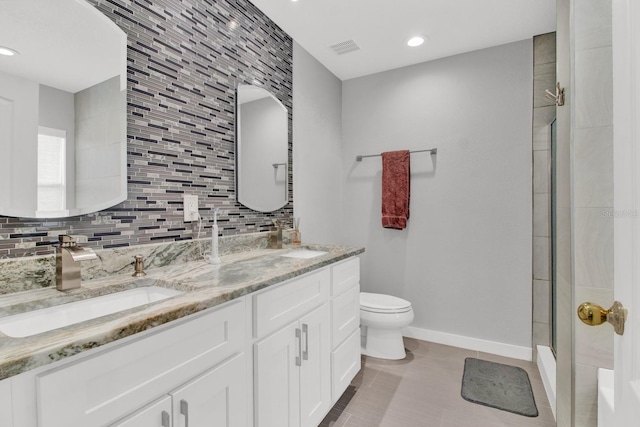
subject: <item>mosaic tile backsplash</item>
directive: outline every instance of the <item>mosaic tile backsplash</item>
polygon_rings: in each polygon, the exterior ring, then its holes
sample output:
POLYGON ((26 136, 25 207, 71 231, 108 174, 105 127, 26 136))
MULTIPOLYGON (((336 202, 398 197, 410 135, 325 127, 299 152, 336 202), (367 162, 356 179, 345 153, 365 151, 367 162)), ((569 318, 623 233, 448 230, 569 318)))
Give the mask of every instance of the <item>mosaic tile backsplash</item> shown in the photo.
POLYGON ((0 259, 54 253, 51 243, 55 243, 59 234, 85 235, 89 241, 83 245, 95 248, 117 248, 157 242, 188 240, 197 237, 198 224, 183 222, 183 194, 198 194, 203 236, 210 233, 214 207, 220 208, 219 225, 222 236, 265 231, 270 228, 272 218, 289 218, 293 215, 292 172, 292 39, 252 4, 245 0, 87 0, 117 24, 128 36, 127 92, 128 112, 128 200, 109 209, 88 215, 62 219, 38 220, 0 216, 0 259), (240 83, 259 85, 269 90, 289 109, 289 202, 283 209, 268 213, 260 213, 244 207, 236 201, 234 172, 235 166, 235 86, 240 83))

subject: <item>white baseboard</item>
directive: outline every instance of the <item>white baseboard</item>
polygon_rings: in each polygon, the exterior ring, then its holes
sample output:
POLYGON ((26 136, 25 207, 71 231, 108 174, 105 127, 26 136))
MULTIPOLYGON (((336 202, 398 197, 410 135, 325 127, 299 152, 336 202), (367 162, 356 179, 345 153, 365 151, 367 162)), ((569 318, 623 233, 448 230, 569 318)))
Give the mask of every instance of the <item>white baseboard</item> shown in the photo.
POLYGON ((403 336, 446 345, 494 354, 511 358, 532 361, 532 348, 513 345, 446 333, 409 326, 403 329, 403 336))
POLYGON ((539 372, 540 372, 543 383, 554 417, 556 417, 556 360, 551 350, 548 346, 537 345, 537 363, 539 372))

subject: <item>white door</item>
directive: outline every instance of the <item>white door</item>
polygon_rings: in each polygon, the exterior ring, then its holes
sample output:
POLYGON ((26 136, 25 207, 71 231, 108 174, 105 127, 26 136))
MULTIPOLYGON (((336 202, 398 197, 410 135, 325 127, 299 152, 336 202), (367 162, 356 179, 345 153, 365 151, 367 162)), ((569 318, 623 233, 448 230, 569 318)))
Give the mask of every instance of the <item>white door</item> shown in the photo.
POLYGON ((246 366, 244 353, 240 353, 231 359, 223 362, 171 393, 173 401, 173 427, 246 427, 246 366))
POLYGON ((640 421, 640 328, 640 251, 640 31, 640 3, 636 0, 613 0, 613 63, 614 85, 614 206, 616 214, 614 218, 615 288, 615 299, 621 302, 629 311, 624 334, 615 336, 615 405, 616 427, 637 426, 640 421))
POLYGON ((170 415, 172 410, 171 401, 171 397, 168 395, 148 405, 139 411, 121 421, 115 423, 110 427, 171 427, 171 417, 170 415))
POLYGON ((300 410, 302 427, 315 427, 319 425, 331 406, 330 342, 331 338, 330 329, 330 313, 328 304, 325 304, 302 318, 300 322, 302 333, 302 360, 300 370, 300 410))
POLYGON ((254 344, 254 390, 255 420, 253 424, 257 427, 299 427, 300 423, 299 400, 299 364, 296 359, 300 357, 300 343, 298 323, 295 322, 254 344))

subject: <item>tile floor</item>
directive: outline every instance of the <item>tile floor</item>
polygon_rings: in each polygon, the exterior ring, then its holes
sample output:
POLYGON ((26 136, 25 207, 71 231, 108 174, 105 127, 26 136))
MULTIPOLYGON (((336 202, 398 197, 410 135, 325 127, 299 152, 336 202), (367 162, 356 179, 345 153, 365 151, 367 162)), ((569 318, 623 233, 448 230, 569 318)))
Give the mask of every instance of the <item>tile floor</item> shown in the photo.
POLYGON ((392 361, 363 357, 362 369, 343 395, 320 425, 320 427, 374 427, 378 426, 399 427, 555 427, 555 422, 535 363, 406 338, 407 359, 399 361, 392 361), (468 402, 461 397, 461 386, 465 357, 472 357, 521 367, 527 371, 532 385, 539 416, 531 418, 468 402))

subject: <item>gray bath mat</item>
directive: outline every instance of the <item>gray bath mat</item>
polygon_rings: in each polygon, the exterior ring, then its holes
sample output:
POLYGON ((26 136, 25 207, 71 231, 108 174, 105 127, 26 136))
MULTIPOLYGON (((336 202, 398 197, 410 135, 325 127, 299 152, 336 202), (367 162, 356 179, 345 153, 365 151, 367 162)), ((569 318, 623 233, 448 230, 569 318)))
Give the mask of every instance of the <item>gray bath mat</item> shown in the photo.
POLYGON ((471 402, 530 417, 539 416, 527 372, 521 368, 503 364, 472 358, 466 358, 463 377, 461 394, 464 399, 471 402))

